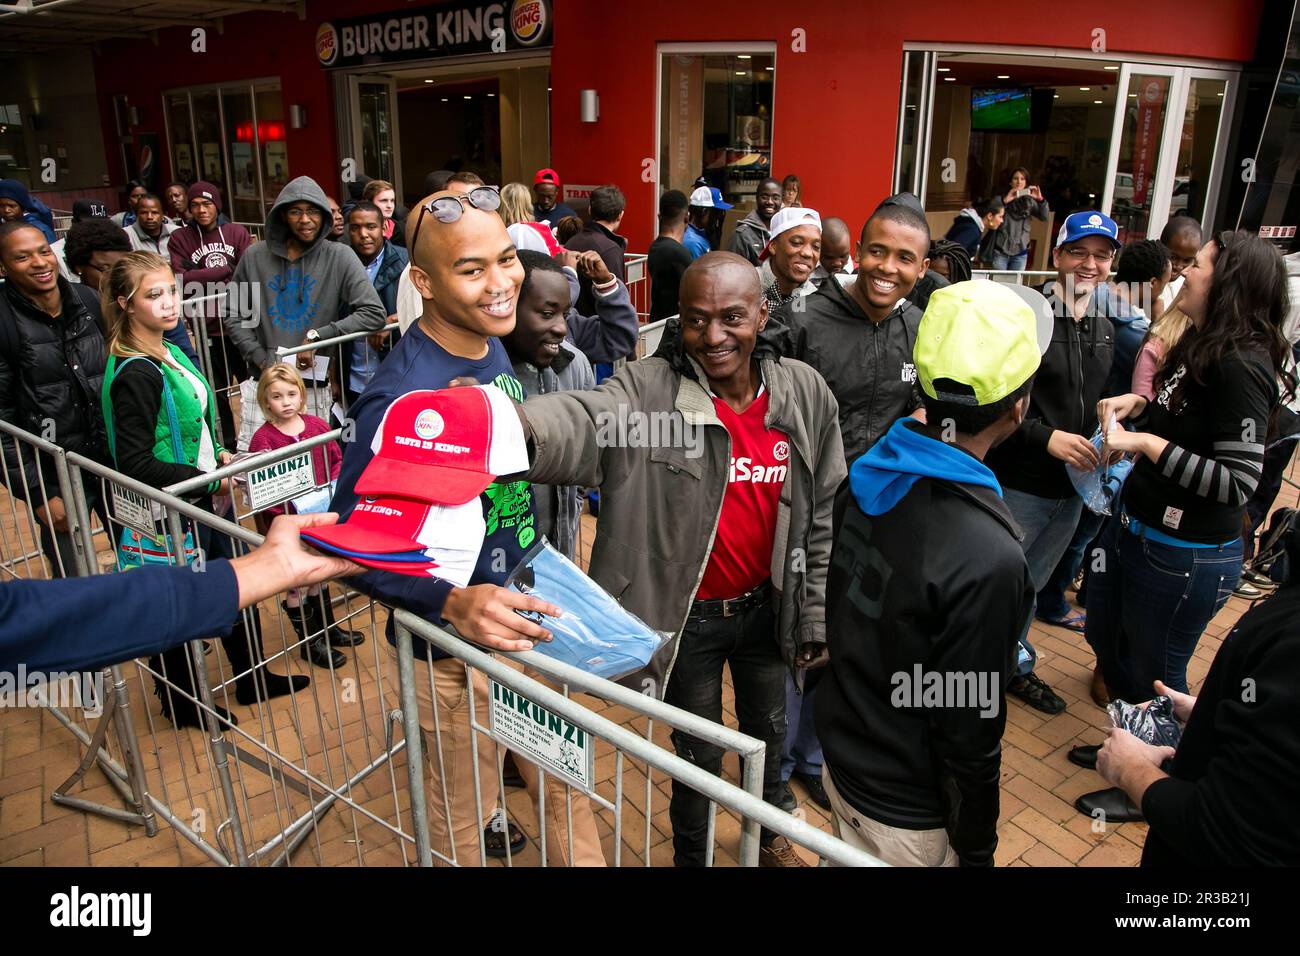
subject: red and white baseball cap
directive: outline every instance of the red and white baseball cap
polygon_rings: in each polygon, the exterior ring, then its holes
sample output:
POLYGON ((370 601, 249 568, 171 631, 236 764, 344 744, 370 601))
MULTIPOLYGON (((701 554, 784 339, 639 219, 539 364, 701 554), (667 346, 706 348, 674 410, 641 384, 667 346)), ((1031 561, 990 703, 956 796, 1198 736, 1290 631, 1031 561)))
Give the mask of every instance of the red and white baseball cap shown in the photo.
POLYGON ((485 386, 413 391, 395 400, 388 408, 372 441, 373 457, 355 484, 357 494, 395 496, 450 506, 466 504, 483 492, 499 476, 523 472, 530 466, 521 422, 510 398, 496 386, 485 386))
POLYGON ((442 507, 426 501, 398 496, 386 495, 361 498, 345 522, 306 529, 301 533, 304 538, 343 549, 354 554, 371 556, 382 562, 385 556, 423 550, 433 551, 443 542, 463 542, 478 551, 486 530, 482 507, 475 498, 465 505, 442 507))
POLYGON ((551 184, 557 186, 561 186, 561 181, 557 172, 551 168, 542 168, 535 174, 534 184, 551 184))
POLYGON ((813 226, 820 234, 822 230, 822 223, 820 215, 816 210, 806 207, 787 207, 775 212, 769 225, 769 240, 759 255, 760 261, 769 258, 772 244, 779 235, 786 231, 802 226, 813 226))

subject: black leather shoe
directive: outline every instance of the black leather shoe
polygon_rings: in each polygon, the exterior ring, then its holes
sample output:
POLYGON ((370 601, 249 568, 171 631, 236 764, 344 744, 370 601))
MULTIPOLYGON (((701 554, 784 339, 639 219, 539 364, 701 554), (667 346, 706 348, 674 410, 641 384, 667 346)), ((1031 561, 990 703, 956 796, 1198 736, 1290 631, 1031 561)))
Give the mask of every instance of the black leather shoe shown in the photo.
POLYGON ((792 776, 803 784, 813 802, 824 810, 830 811, 830 801, 822 783, 820 775, 807 774, 796 771, 792 776))
POLYGON ((1097 756, 1101 745, 1082 745, 1071 748, 1067 756, 1070 762, 1087 769, 1096 770, 1097 756))
POLYGON ((1124 791, 1118 788, 1108 788, 1080 796, 1075 802, 1075 807, 1082 813, 1091 817, 1099 817, 1108 823, 1139 822, 1144 820, 1141 809, 1132 802, 1124 791))
POLYGON ((792 813, 798 806, 798 800, 788 782, 782 785, 782 792, 777 806, 782 810, 788 813, 792 813))

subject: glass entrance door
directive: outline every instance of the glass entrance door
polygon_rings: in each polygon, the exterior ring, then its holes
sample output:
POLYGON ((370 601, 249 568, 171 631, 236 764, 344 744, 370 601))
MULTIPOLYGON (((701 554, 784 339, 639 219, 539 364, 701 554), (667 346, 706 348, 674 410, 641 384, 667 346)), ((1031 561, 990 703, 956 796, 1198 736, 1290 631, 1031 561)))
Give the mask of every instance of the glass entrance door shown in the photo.
POLYGON ((1126 63, 1121 72, 1120 86, 1121 95, 1117 100, 1110 154, 1109 172, 1103 206, 1118 225, 1121 243, 1148 237, 1149 230, 1155 223, 1153 214, 1158 193, 1156 185, 1161 173, 1162 148, 1177 69, 1145 66, 1136 69, 1126 63))
POLYGON ((394 183, 399 196, 403 194, 398 153, 397 97, 396 82, 393 77, 353 75, 349 78, 354 147, 357 151, 358 173, 394 183))

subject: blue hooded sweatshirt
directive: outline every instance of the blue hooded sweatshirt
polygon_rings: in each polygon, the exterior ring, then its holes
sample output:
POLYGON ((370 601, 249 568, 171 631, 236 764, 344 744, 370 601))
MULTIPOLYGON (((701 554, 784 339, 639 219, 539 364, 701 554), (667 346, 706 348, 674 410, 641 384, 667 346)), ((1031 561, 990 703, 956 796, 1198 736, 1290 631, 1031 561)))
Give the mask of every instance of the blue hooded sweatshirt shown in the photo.
POLYGON ((909 418, 902 418, 895 421, 887 433, 870 449, 851 465, 849 473, 850 489, 858 505, 865 514, 875 516, 887 513, 901 501, 920 478, 925 477, 990 488, 1001 497, 1001 488, 993 472, 981 461, 957 446, 931 438, 920 431, 920 424, 909 418))
POLYGON ((24 185, 19 181, 10 179, 0 179, 0 198, 10 199, 18 204, 23 210, 22 220, 37 228, 45 235, 47 242, 52 243, 56 241, 51 210, 44 203, 32 196, 24 185))

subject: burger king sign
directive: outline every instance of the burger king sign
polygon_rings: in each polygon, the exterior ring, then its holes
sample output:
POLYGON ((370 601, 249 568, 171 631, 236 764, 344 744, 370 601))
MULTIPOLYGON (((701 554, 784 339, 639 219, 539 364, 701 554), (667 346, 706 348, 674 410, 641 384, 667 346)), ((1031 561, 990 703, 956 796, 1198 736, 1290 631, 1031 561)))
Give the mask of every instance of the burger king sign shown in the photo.
POLYGON ((510 26, 514 37, 521 45, 530 46, 538 43, 546 32, 547 22, 547 9, 543 0, 513 0, 510 11, 510 26))
POLYGON ((315 45, 319 62, 324 66, 331 66, 338 57, 339 48, 337 31, 331 23, 327 22, 321 24, 317 31, 315 45))

